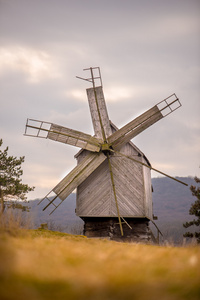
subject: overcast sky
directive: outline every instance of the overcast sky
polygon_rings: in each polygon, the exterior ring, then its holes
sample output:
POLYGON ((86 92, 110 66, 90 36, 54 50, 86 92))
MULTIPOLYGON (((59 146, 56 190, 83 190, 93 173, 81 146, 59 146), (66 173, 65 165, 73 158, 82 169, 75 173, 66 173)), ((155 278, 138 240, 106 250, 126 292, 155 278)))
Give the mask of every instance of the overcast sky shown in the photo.
MULTIPOLYGON (((94 135, 85 89, 91 86, 87 82, 79 80, 75 76, 88 77, 82 69, 93 66, 99 66, 101 70, 105 96, 109 117, 116 126, 120 127, 171 94, 176 93, 183 106, 132 140, 148 158, 153 166, 172 176, 200 176, 200 30, 200 0, 123 0, 0 0, 0 137, 4 140, 3 148, 9 145, 9 155, 25 156, 23 182, 36 187, 35 191, 29 194, 29 199, 45 196, 76 164, 74 156, 79 149, 49 140, 23 136, 27 117, 51 122, 94 135)), ((160 174, 152 173, 153 178, 160 174)))

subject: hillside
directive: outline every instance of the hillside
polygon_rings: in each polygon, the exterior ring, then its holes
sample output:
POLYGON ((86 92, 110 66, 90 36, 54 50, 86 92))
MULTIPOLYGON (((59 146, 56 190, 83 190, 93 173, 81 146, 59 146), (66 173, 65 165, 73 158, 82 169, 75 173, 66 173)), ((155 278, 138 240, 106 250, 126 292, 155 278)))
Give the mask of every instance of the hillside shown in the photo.
POLYGON ((165 299, 176 300, 199 299, 200 290, 199 285, 200 254, 198 246, 182 247, 166 247, 128 243, 119 243, 107 240, 89 239, 83 236, 72 235, 46 230, 31 230, 27 231, 5 233, 0 230, 0 298, 7 300, 19 299, 40 300, 62 299, 85 300, 125 300, 146 300, 165 299))
MULTIPOLYGON (((191 184, 196 185, 195 181, 189 177, 180 177, 179 179, 184 182, 188 183, 188 187, 174 181, 166 177, 152 178, 153 194, 153 207, 154 215, 158 216, 158 220, 155 222, 163 233, 165 238, 176 243, 182 242, 182 236, 185 231, 182 224, 192 218, 188 213, 191 203, 195 201, 194 197, 193 197, 189 188, 191 184)), ((37 228, 42 223, 48 222, 50 229, 58 230, 71 233, 81 233, 83 223, 81 219, 76 216, 75 211, 76 194, 71 194, 50 217, 49 214, 52 208, 42 211, 44 204, 36 205, 40 201, 36 199, 27 203, 31 208, 30 212, 32 220, 34 221, 34 228, 37 228)))
POLYGON ((187 177, 178 177, 176 178, 188 184, 188 187, 174 181, 169 178, 165 177, 160 178, 152 178, 153 193, 152 194, 153 198, 153 202, 154 214, 158 216, 160 221, 169 221, 179 220, 183 221, 184 219, 188 220, 188 211, 192 202, 196 200, 193 197, 189 188, 192 185, 197 185, 193 178, 187 177))
MULTIPOLYGON (((191 185, 197 185, 193 178, 189 177, 178 177, 176 178, 188 184, 188 187, 174 181, 166 177, 159 178, 152 178, 152 185, 154 191, 152 195, 153 199, 153 207, 154 215, 158 216, 158 220, 155 222, 162 232, 164 236, 164 239, 177 244, 183 242, 183 232, 189 231, 182 227, 186 221, 194 219, 192 218, 194 217, 189 215, 189 209, 191 205, 196 199, 192 195, 190 188, 191 185)), ((193 230, 191 227, 189 230, 193 230)))
POLYGON ((41 223, 48 223, 48 227, 49 229, 61 231, 71 233, 81 234, 83 225, 83 221, 78 217, 77 217, 75 213, 76 201, 76 194, 72 193, 60 206, 52 215, 48 215, 52 211, 52 207, 47 208, 44 212, 43 209, 47 203, 45 202, 38 205, 40 199, 37 199, 30 201, 27 204, 28 207, 30 207, 30 213, 34 228, 38 228, 39 227, 41 223))
POLYGON ((189 231, 183 228, 182 224, 189 220, 193 220, 193 216, 189 216, 189 209, 191 205, 196 199, 192 195, 190 188, 191 185, 197 185, 193 178, 189 177, 178 177, 176 178, 188 184, 188 187, 174 181, 166 177, 162 177, 160 178, 152 178, 152 185, 154 191, 152 195, 153 199, 153 207, 154 215, 158 216, 158 220, 155 222, 160 229, 164 235, 164 239, 169 240, 167 241, 178 243, 182 243, 183 239, 183 232, 189 231))

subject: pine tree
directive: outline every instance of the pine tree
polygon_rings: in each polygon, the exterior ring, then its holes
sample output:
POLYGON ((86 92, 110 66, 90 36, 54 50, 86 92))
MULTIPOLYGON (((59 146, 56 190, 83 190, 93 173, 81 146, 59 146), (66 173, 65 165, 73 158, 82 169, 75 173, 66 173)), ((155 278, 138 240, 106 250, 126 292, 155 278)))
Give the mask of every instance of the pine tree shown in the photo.
MULTIPOLYGON (((191 191, 193 196, 194 196, 198 199, 193 203, 192 202, 189 212, 190 215, 193 215, 198 218, 193 220, 194 221, 187 222, 182 225, 186 228, 187 228, 191 226, 200 226, 200 187, 191 185, 190 188, 191 191)), ((198 243, 200 243, 200 229, 197 233, 197 231, 193 232, 195 233, 187 232, 182 236, 191 238, 195 237, 196 238, 198 243)), ((196 177, 194 177, 194 179, 197 184, 200 183, 200 178, 196 177)))
MULTIPOLYGON (((25 159, 25 157, 23 156, 18 158, 13 156, 9 156, 8 153, 8 147, 5 148, 7 149, 1 150, 0 148, 0 193, 1 213, 5 212, 4 211, 6 206, 9 202, 9 200, 13 199, 18 200, 23 200, 25 201, 27 199, 26 194, 29 192, 34 190, 34 187, 30 187, 26 184, 22 183, 21 177, 23 173, 21 166, 25 159)), ((0 139, 0 147, 1 147, 3 143, 2 139, 0 139)))

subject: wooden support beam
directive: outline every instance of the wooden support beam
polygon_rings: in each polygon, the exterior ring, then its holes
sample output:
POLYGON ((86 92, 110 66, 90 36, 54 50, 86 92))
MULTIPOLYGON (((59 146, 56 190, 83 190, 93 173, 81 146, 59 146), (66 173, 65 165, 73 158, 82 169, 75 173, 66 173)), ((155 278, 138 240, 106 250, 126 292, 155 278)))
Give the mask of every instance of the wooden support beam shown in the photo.
POLYGON ((107 156, 109 168, 111 179, 113 191, 115 201, 117 212, 119 222, 121 234, 123 237, 123 231, 121 219, 119 210, 117 198, 116 193, 114 179, 113 175, 111 162, 110 159, 109 155, 107 152, 107 156))

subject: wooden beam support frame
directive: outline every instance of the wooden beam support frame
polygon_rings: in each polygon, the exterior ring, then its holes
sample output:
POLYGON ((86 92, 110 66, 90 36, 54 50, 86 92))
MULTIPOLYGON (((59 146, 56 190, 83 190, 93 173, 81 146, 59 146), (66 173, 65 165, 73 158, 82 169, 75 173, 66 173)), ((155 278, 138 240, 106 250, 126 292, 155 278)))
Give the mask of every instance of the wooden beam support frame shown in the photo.
POLYGON ((121 219, 119 209, 117 198, 116 193, 114 180, 113 175, 112 168, 110 160, 109 153, 107 153, 107 156, 109 168, 111 179, 113 191, 114 195, 115 201, 117 212, 119 222, 121 234, 123 237, 123 231, 121 219))

